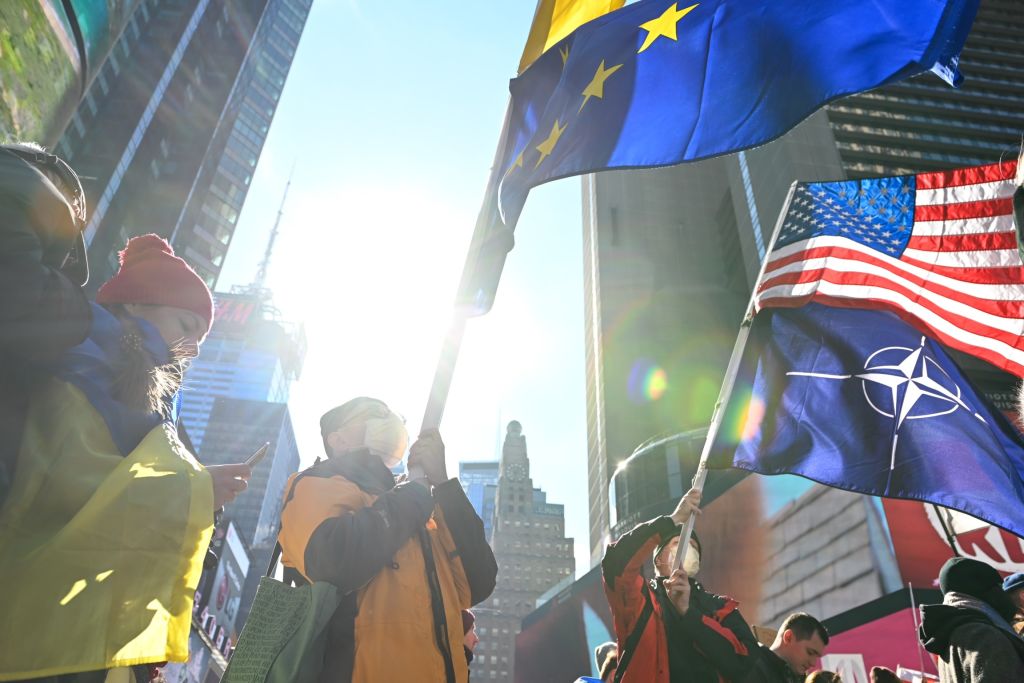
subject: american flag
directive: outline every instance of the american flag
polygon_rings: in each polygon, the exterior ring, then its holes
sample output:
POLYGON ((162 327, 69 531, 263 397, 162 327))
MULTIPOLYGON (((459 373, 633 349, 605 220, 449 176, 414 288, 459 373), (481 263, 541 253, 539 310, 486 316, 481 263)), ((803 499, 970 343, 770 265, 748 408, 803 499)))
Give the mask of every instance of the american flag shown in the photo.
POLYGON ((917 175, 798 185, 757 291, 756 308, 800 306, 811 300, 831 306, 888 309, 944 344, 983 359, 1018 376, 1024 377, 1024 265, 1021 261, 1013 219, 1012 196, 1015 189, 1016 160, 998 164, 917 175))

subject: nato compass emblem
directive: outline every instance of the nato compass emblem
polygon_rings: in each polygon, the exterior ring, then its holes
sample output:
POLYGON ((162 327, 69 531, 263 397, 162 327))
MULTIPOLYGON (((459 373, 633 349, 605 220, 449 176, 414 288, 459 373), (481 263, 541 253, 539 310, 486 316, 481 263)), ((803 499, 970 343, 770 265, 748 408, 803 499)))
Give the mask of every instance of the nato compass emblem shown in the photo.
POLYGON ((960 387, 936 361, 925 353, 926 338, 922 336, 920 347, 912 349, 900 346, 891 346, 876 350, 865 360, 863 372, 843 375, 796 371, 786 372, 787 376, 798 376, 836 380, 859 379, 866 402, 877 413, 895 421, 891 452, 890 472, 895 468, 895 454, 900 430, 905 421, 940 417, 963 409, 984 423, 984 418, 972 409, 962 400, 960 387))

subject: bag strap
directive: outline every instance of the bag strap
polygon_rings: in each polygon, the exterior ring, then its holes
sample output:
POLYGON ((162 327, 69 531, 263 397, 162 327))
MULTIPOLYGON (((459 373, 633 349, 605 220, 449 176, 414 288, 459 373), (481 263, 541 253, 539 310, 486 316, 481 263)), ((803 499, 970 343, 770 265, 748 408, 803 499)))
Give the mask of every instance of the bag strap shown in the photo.
POLYGON ((280 542, 277 542, 273 552, 267 569, 265 575, 267 577, 273 577, 274 572, 282 554, 283 550, 280 542))
POLYGON ((613 683, 620 683, 636 650, 648 622, 653 612, 653 605, 650 589, 645 586, 643 593, 645 598, 645 604, 633 629, 623 645, 623 651, 619 653, 619 658, 613 683))

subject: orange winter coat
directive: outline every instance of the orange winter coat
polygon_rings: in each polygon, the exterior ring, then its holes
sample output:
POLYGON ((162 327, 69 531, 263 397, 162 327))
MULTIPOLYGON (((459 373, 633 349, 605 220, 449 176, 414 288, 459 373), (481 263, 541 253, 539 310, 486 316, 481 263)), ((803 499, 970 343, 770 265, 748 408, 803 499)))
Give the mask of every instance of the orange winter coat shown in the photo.
POLYGON ((484 536, 483 525, 455 478, 433 488, 433 494, 417 483, 395 486, 392 475, 377 457, 364 450, 327 460, 293 476, 286 489, 280 536, 284 565, 295 569, 307 580, 333 582, 344 595, 331 623, 321 683, 371 683, 407 681, 467 683, 468 667, 462 645, 463 635, 460 611, 486 599, 494 588, 498 568, 484 536))

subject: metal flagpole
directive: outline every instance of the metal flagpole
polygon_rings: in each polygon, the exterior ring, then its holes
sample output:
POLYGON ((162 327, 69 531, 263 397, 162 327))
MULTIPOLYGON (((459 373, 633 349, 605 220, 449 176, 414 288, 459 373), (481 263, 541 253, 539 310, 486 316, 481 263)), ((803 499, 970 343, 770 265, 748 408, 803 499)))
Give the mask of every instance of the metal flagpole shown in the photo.
MULTIPOLYGON (((475 314, 460 301, 463 291, 477 276, 483 254, 490 254, 501 237, 492 230, 491 218, 495 215, 494 204, 497 200, 497 177, 502 158, 511 115, 512 102, 510 98, 508 103, 483 202, 477 219, 463 271, 449 329, 444 339, 421 425, 421 431, 438 428, 441 422, 459 354, 467 320, 475 314)), ((497 271, 495 277, 500 278, 500 267, 493 263, 497 271)))
POLYGON ((908 581, 907 586, 911 604, 915 638, 917 644, 917 648, 919 660, 919 671, 924 672, 924 658, 922 650, 922 644, 918 636, 919 630, 918 611, 914 594, 912 583, 908 581))
MULTIPOLYGON (((737 377, 740 363, 748 338, 755 311, 758 290, 764 277, 768 261, 773 251, 799 182, 793 181, 776 222, 771 239, 762 262, 727 368, 711 420, 696 472, 691 486, 702 491, 706 481, 710 452, 723 420, 725 407, 730 399, 737 377)), ((680 569, 695 525, 696 515, 691 515, 681 531, 674 564, 674 569, 680 569)))
POLYGON ((954 534, 949 525, 949 514, 947 510, 933 503, 932 506, 944 533, 946 539, 955 557, 960 557, 960 553, 957 547, 954 534))

